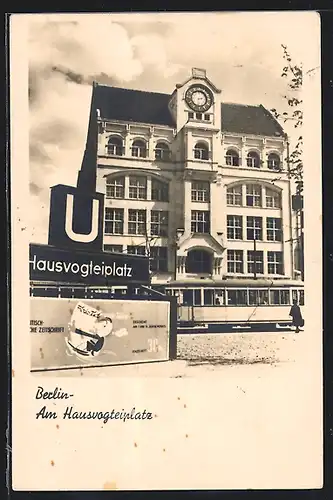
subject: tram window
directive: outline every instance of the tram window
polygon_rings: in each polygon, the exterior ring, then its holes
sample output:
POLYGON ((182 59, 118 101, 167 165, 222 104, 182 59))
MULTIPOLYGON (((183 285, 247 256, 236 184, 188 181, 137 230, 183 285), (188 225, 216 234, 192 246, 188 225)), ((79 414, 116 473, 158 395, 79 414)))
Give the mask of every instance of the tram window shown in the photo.
POLYGON ((204 305, 213 305, 214 303, 214 291, 211 289, 204 289, 204 305))
POLYGON ((184 290, 183 295, 183 304, 186 305, 193 305, 193 290, 184 290))
POLYGON ((215 290, 215 305, 225 305, 225 295, 224 290, 222 290, 218 289, 220 290, 215 290))
POLYGON ((259 305, 268 305, 269 301, 268 294, 268 290, 259 290, 259 295, 258 293, 259 299, 259 305))
POLYGON ((201 289, 195 289, 194 292, 194 305, 201 305, 201 289))
POLYGON ((295 299, 298 303, 298 290, 292 290, 292 300, 294 303, 295 299))
POLYGON ((267 305, 268 303, 268 290, 249 290, 249 305, 267 305))
POLYGON ((247 305, 247 294, 246 290, 228 290, 228 305, 247 305))
POLYGON ((290 291, 288 290, 281 290, 280 293, 280 300, 282 305, 289 305, 290 303, 290 291))
POLYGON ((273 305, 289 305, 290 303, 290 291, 288 290, 271 290, 270 293, 270 303, 273 305))
POLYGON ((304 306, 304 290, 299 290, 299 305, 304 306))

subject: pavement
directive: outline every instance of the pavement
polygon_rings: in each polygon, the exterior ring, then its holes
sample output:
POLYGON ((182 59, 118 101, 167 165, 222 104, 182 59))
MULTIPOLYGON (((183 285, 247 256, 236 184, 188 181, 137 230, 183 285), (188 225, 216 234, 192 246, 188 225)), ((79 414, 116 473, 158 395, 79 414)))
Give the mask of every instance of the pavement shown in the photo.
POLYGON ((293 333, 217 334, 194 334, 178 335, 177 359, 172 361, 156 362, 112 366, 94 367, 82 369, 59 370, 33 373, 37 376, 94 377, 104 376, 119 377, 147 377, 188 378, 212 375, 219 371, 227 372, 244 369, 258 372, 266 372, 276 368, 288 365, 294 365, 299 351, 299 345, 303 332, 297 334, 293 333))

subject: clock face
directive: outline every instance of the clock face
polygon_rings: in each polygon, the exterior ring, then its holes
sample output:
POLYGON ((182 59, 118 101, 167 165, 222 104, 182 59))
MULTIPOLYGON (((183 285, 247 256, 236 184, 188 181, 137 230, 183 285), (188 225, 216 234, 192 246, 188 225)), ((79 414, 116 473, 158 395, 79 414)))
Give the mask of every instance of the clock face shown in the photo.
POLYGON ((198 85, 194 85, 189 87, 185 95, 185 100, 189 107, 195 111, 201 112, 205 112, 210 108, 213 102, 213 97, 211 91, 207 88, 203 86, 198 85))

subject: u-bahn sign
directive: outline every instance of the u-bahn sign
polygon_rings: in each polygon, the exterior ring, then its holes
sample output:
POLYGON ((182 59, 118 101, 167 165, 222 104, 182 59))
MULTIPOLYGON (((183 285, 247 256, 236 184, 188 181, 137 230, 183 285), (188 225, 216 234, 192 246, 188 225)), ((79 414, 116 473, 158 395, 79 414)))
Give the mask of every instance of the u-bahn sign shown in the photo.
POLYGON ((49 232, 49 244, 59 247, 72 248, 76 249, 81 248, 92 251, 101 251, 103 246, 103 230, 104 208, 104 194, 93 192, 86 192, 77 188, 64 185, 55 185, 51 189, 49 232))

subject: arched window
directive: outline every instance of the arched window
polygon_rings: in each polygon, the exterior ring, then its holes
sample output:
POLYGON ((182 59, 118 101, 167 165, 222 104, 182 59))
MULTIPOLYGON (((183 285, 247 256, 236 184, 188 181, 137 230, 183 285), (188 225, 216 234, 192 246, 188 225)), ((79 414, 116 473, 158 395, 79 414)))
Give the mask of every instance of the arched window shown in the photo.
POLYGON ((194 158, 202 160, 208 160, 209 158, 209 152, 207 144, 203 142, 199 142, 195 145, 194 150, 194 158))
POLYGON ((243 199, 242 190, 242 185, 236 185, 238 186, 234 186, 227 188, 227 205, 231 205, 242 206, 242 197, 243 199))
POLYGON ((120 137, 112 136, 111 136, 108 141, 107 150, 108 155, 122 156, 124 152, 122 139, 120 137))
POLYGON ((267 165, 269 169, 275 170, 279 170, 280 168, 280 159, 279 155, 275 153, 272 153, 268 155, 267 165))
POLYGON ((132 152, 132 156, 134 157, 138 157, 145 158, 147 155, 147 149, 146 144, 143 140, 139 140, 139 139, 133 141, 131 150, 132 152))
POLYGON ((199 273, 212 274, 212 253, 208 251, 199 249, 194 249, 189 251, 186 258, 185 271, 188 273, 199 273))
POLYGON ((246 206, 259 207, 263 206, 262 205, 262 189, 260 185, 252 184, 247 184, 246 187, 246 206))
POLYGON ((239 156, 238 152, 232 149, 228 149, 226 153, 226 165, 233 166, 239 166, 240 162, 239 161, 239 156))
POLYGON ((162 142, 158 142, 155 149, 155 158, 156 160, 167 161, 170 159, 170 150, 168 145, 167 144, 162 142))
POLYGON ((125 176, 120 176, 122 177, 115 177, 106 180, 106 197, 109 198, 113 198, 120 199, 124 198, 125 180, 125 176))
POLYGON ((254 151, 250 151, 247 156, 246 160, 247 162, 247 166, 253 168, 260 168, 260 158, 258 153, 254 151))
POLYGON ((277 191, 273 189, 267 188, 266 189, 266 207, 269 208, 275 208, 280 209, 281 207, 281 194, 277 191))

